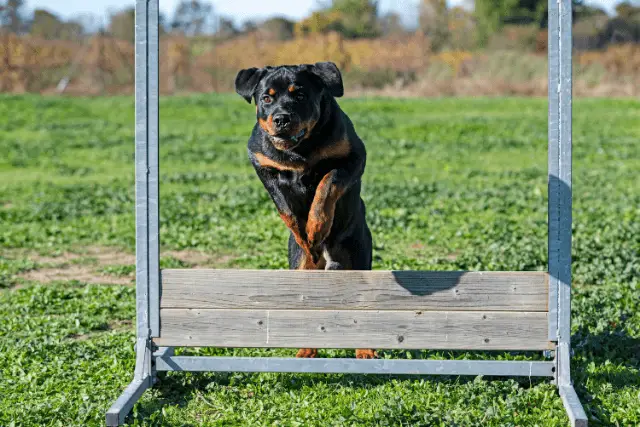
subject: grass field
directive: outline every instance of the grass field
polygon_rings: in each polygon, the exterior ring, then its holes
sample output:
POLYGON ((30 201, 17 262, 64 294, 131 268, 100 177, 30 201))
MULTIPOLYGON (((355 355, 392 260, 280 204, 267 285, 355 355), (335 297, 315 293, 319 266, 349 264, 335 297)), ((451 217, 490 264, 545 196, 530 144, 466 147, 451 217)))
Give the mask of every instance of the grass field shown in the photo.
MULTIPOLYGON (((0 100, 0 404, 0 426, 85 426, 102 424, 105 410, 131 379, 133 371, 134 268, 133 105, 131 98, 76 99, 3 96, 0 100)), ((374 235, 374 269, 505 270, 545 270, 546 260, 546 101, 526 99, 409 100, 351 99, 340 101, 367 145, 369 155, 362 189, 374 235)), ((573 378, 592 425, 632 426, 640 424, 640 168, 640 102, 628 100, 577 100, 574 105, 574 272, 573 378)), ((547 380, 432 377, 376 377, 360 375, 170 374, 135 407, 130 421, 135 425, 236 425, 543 426, 565 426, 568 422, 556 390, 547 380)), ((161 105, 162 266, 203 266, 249 268, 286 268, 286 231, 246 158, 246 140, 252 124, 253 107, 230 95, 166 98, 161 105)), ((540 354, 384 351, 382 357, 540 359, 540 354)), ((194 349, 189 353, 240 355, 293 355, 296 350, 194 349)), ((323 351, 322 356, 353 356, 351 351, 323 351)))

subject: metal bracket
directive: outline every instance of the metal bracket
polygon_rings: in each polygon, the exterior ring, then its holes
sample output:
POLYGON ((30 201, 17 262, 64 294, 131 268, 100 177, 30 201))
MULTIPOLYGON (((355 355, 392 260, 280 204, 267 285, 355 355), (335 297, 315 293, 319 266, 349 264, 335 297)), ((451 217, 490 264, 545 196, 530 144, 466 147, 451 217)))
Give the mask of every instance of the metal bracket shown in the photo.
POLYGON ((158 361, 167 358, 174 356, 174 347, 161 347, 152 353, 152 364, 151 369, 152 379, 152 383, 155 384, 158 382, 158 361))
POLYGON ((106 426, 118 426, 123 424, 127 415, 144 392, 144 391, 152 386, 153 379, 151 365, 152 359, 151 346, 153 345, 150 339, 138 338, 135 348, 136 350, 136 362, 134 378, 125 390, 109 409, 106 415, 106 426))
POLYGON ((134 376, 135 379, 141 379, 151 375, 151 363, 152 357, 151 348, 152 342, 148 339, 142 338, 138 338, 136 346, 136 362, 134 376))
POLYGON ((560 343, 557 347, 557 367, 556 371, 557 381, 560 396, 563 402, 565 409, 570 420, 571 426, 576 427, 587 427, 588 423, 588 419, 575 390, 571 380, 570 367, 570 349, 566 343, 560 343))

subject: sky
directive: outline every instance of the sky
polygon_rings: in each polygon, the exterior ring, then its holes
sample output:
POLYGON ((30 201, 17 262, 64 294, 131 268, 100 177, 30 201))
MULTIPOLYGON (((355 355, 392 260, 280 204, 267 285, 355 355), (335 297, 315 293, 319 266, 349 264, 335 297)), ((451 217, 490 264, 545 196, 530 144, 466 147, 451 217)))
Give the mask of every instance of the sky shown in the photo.
MULTIPOLYGON (((318 6, 318 0, 210 0, 213 4, 218 15, 231 17, 238 23, 248 20, 258 20, 271 16, 278 15, 298 19, 306 16, 318 6)), ((26 0, 27 6, 32 9, 43 8, 55 13, 65 18, 75 17, 87 13, 104 17, 108 11, 116 11, 133 4, 134 0, 26 0)), ((418 0, 380 0, 380 8, 382 12, 393 11, 400 13, 406 21, 410 22, 418 0)), ((612 13, 615 6, 620 0, 586 0, 587 4, 599 6, 612 13)), ((180 0, 160 0, 160 8, 165 15, 170 17, 180 0)), ((446 0, 452 5, 462 4, 464 0, 446 0)))

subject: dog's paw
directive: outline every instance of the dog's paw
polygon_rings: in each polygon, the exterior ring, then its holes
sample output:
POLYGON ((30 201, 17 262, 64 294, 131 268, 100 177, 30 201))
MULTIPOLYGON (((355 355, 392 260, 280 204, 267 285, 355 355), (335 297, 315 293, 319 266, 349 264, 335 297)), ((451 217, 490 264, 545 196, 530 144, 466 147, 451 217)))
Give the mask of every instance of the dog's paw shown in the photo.
POLYGON ((296 355, 297 358, 313 358, 317 357, 318 351, 317 353, 317 349, 305 348, 301 349, 300 348, 296 355))
POLYGON ((344 270, 344 267, 339 263, 334 261, 330 261, 329 263, 328 261, 325 267, 325 270, 344 270))
POLYGON ((375 350, 371 349, 357 349, 356 352, 356 358, 359 359, 376 359, 378 356, 375 350))

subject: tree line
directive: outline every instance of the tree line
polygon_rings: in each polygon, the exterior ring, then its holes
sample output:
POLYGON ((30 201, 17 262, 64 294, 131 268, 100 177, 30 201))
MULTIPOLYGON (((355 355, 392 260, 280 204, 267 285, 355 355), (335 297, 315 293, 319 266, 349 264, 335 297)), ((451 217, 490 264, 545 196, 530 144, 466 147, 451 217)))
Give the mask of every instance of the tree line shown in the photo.
MULTIPOLYGON (((416 12, 417 22, 406 22, 396 13, 381 14, 377 0, 332 0, 323 2, 307 17, 297 22, 281 17, 274 17, 260 22, 248 21, 238 25, 231 18, 218 15, 213 4, 205 0, 181 0, 170 17, 161 15, 161 32, 176 33, 191 37, 208 36, 225 39, 240 34, 257 31, 267 38, 282 40, 318 33, 336 32, 349 39, 383 37, 418 31, 423 32, 430 40, 434 51, 450 48, 469 49, 488 46, 493 38, 507 26, 519 26, 534 29, 545 29, 547 25, 547 0, 471 0, 462 6, 448 7, 445 0, 420 0, 416 12)), ((69 40, 98 32, 107 33, 117 38, 132 41, 134 37, 134 8, 130 7, 110 14, 104 24, 99 24, 87 17, 65 20, 48 10, 40 9, 28 13, 26 0, 0 0, 0 28, 18 34, 29 34, 46 39, 69 40)), ((577 37, 595 37, 596 43, 640 41, 640 4, 635 0, 618 4, 615 17, 609 17, 603 10, 585 4, 580 0, 573 0, 573 11, 577 37)))

